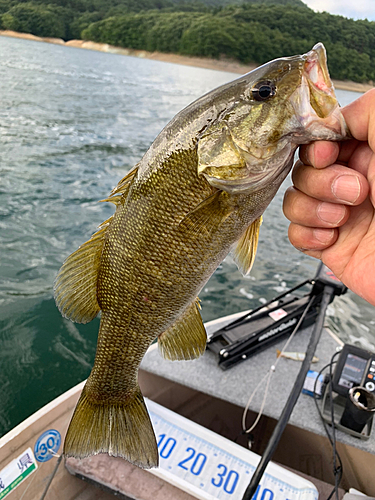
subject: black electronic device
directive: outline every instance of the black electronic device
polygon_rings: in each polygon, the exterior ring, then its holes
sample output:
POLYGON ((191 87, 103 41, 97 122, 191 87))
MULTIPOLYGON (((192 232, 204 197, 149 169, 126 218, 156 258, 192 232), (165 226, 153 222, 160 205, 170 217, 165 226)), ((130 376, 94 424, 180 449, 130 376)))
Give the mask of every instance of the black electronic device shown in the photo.
POLYGON ((217 355, 219 365, 222 369, 226 369, 242 361, 273 344, 281 338, 290 335, 301 319, 302 321, 301 328, 305 328, 314 323, 318 315, 324 289, 329 286, 332 290, 332 301, 334 295, 342 295, 347 289, 324 264, 320 263, 315 277, 305 281, 281 294, 255 309, 239 318, 212 334, 208 340, 207 347, 217 355), (303 287, 308 285, 312 286, 310 292, 302 296, 295 295, 294 292, 303 287))
POLYGON ((340 351, 332 378, 326 386, 322 402, 322 416, 327 423, 332 424, 342 431, 362 439, 368 439, 371 434, 375 409, 375 353, 353 345, 345 344, 340 351))
POLYGON ((336 365, 332 381, 332 388, 336 393, 346 397, 349 391, 352 387, 361 386, 375 394, 375 353, 366 350, 356 346, 345 344, 343 347, 336 365))

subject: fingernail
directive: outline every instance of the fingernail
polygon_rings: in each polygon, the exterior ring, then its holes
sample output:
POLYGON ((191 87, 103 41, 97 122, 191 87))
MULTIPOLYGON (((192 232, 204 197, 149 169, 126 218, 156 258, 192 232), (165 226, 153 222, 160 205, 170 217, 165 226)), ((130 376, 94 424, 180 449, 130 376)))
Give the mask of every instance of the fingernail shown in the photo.
POLYGON ((346 209, 343 205, 339 205, 323 202, 317 207, 317 214, 320 220, 324 222, 337 225, 344 217, 346 213, 346 209))
POLYGON ((314 147, 314 143, 308 145, 301 148, 300 157, 301 160, 303 164, 308 165, 314 165, 315 161, 314 147))
POLYGON ((334 235, 334 230, 332 229, 315 229, 313 232, 314 237, 320 242, 324 244, 328 244, 332 239, 334 235))
POLYGON ((341 175, 335 179, 332 185, 332 191, 334 195, 338 200, 350 203, 355 203, 360 195, 360 183, 358 177, 354 175, 341 175))

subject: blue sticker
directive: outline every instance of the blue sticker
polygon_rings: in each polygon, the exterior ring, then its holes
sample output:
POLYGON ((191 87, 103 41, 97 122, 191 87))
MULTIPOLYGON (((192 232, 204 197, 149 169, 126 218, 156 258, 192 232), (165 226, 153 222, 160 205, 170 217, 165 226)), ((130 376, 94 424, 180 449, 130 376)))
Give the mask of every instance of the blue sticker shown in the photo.
POLYGON ((34 450, 34 454, 37 461, 41 462, 45 462, 49 460, 56 454, 59 449, 61 442, 61 435, 57 430, 51 429, 42 434, 38 439, 35 445, 34 450))

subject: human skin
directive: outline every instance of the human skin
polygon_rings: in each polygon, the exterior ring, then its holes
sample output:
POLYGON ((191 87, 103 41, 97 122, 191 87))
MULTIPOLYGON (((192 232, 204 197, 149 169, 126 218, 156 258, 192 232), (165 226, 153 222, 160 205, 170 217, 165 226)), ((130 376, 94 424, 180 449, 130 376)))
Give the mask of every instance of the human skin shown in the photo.
POLYGON ((299 160, 294 167, 292 177, 294 186, 286 191, 284 199, 284 214, 291 222, 288 233, 291 243, 306 254, 322 260, 346 286, 375 306, 375 89, 372 89, 342 110, 353 139, 341 143, 320 141, 301 147, 299 160))

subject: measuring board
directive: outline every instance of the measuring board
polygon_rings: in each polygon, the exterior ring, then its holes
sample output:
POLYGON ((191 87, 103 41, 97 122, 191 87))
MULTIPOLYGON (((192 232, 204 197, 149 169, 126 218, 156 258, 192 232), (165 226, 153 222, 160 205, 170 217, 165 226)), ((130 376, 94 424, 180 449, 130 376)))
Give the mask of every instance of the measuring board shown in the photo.
MULTIPOLYGON (((237 500, 241 499, 260 459, 258 455, 207 429, 149 400, 145 400, 153 424, 158 444, 159 456, 159 469, 150 469, 150 472, 171 483, 199 499, 206 500, 237 500)), ((312 483, 301 477, 270 462, 252 500, 318 500, 318 491, 312 483)))

